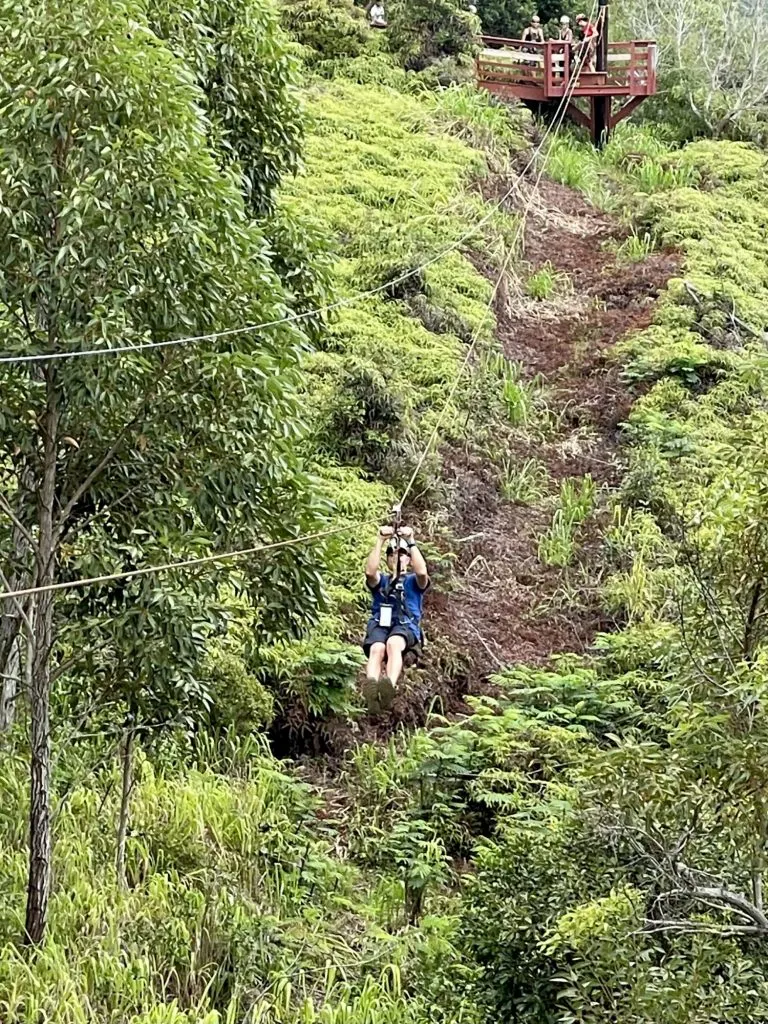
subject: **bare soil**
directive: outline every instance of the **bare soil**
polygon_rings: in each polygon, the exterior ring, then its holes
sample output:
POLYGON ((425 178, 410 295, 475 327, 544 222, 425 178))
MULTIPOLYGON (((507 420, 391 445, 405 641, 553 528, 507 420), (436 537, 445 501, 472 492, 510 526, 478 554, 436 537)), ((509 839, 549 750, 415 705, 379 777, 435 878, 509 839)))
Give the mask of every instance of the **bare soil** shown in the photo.
MULTIPOLYGON (((636 396, 622 381, 619 364, 611 350, 620 339, 651 324, 656 299, 679 267, 679 254, 664 251, 632 265, 617 260, 616 250, 626 233, 616 221, 588 204, 577 191, 543 180, 526 222, 524 259, 530 273, 549 264, 565 286, 560 295, 537 303, 520 288, 500 289, 495 308, 504 355, 521 365, 523 377, 542 386, 555 428, 544 440, 522 434, 499 440, 506 454, 521 462, 532 456, 544 463, 552 482, 549 499, 531 505, 515 504, 500 496, 498 463, 468 447, 443 449, 443 484, 449 500, 449 530, 456 559, 450 570, 436 571, 425 608, 427 644, 418 668, 410 667, 390 715, 361 720, 351 729, 346 722, 325 720, 311 739, 315 754, 335 755, 361 740, 383 740, 395 730, 423 725, 432 709, 450 715, 467 711, 465 696, 494 691, 492 676, 508 664, 545 665, 558 653, 588 651, 597 633, 616 627, 599 600, 606 512, 596 512, 580 529, 578 557, 566 569, 545 565, 538 558, 539 540, 550 524, 558 481, 589 474, 607 496, 622 478, 621 429, 636 396)), ((530 184, 522 188, 515 203, 520 208, 530 195, 530 184)), ((427 516, 415 519, 422 535, 428 531, 427 516)), ((507 183, 496 182, 498 195, 507 183)))
MULTIPOLYGON (((421 671, 409 673, 408 686, 395 702, 394 724, 419 724, 435 702, 447 713, 464 710, 463 695, 488 691, 490 676, 508 664, 544 665, 558 652, 586 652, 597 633, 615 626, 600 604, 598 582, 604 524, 599 513, 584 524, 577 563, 564 570, 542 564, 538 557, 539 537, 549 527, 553 504, 519 505, 500 499, 497 470, 488 460, 463 450, 444 451, 444 478, 452 500, 452 533, 460 540, 452 587, 438 577, 426 606, 427 645, 421 671)), ((555 436, 540 443, 521 442, 511 453, 521 459, 533 456, 542 461, 554 481, 588 474, 607 490, 616 486, 622 477, 621 427, 636 396, 622 381, 618 361, 610 355, 613 345, 628 334, 649 326, 657 298, 679 266, 679 255, 673 252, 654 254, 641 263, 621 264, 615 252, 625 233, 613 219, 590 206, 578 192, 550 182, 541 182, 539 200, 528 216, 525 234, 525 259, 532 271, 547 265, 570 280, 573 289, 562 301, 537 303, 523 295, 499 294, 496 311, 505 356, 521 364, 525 378, 543 381, 549 406, 560 424, 555 436)), ((391 730, 392 721, 378 727, 391 730)))

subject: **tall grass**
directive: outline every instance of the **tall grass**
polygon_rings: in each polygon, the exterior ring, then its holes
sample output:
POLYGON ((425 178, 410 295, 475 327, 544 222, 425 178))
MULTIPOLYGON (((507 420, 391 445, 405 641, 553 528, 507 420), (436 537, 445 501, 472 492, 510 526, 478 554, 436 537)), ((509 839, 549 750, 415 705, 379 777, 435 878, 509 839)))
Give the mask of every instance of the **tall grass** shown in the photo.
POLYGON ((696 176, 694 169, 673 159, 669 140, 663 132, 654 127, 621 123, 602 152, 595 150, 591 143, 576 130, 567 130, 552 138, 547 149, 546 172, 555 180, 583 192, 594 205, 617 211, 626 205, 628 196, 639 193, 652 194, 695 184, 696 176))
POLYGON ((523 128, 529 119, 524 108, 513 108, 497 101, 486 92, 471 86, 457 85, 438 92, 434 97, 434 115, 437 122, 449 131, 476 147, 492 152, 498 156, 519 150, 524 146, 523 128))
POLYGON ((557 293, 565 293, 572 290, 572 282, 566 273, 556 271, 549 260, 528 276, 525 287, 529 296, 538 301, 544 301, 550 299, 557 293))
POLYGON ((587 148, 572 135, 566 132, 552 137, 546 151, 546 173, 556 181, 589 194, 598 187, 598 173, 597 162, 591 156, 587 148))
POLYGON ((33 958, 20 947, 26 862, 23 831, 26 798, 25 765, 13 746, 0 757, 0 892, 0 1019, 6 1024, 216 1024, 262 1021, 272 1024, 304 1024, 308 1021, 366 1024, 427 1024, 431 1008, 405 994, 399 972, 417 972, 421 948, 430 949, 430 935, 391 935, 381 925, 403 928, 403 877, 393 865, 392 885, 400 887, 399 905, 394 908, 375 894, 385 875, 380 869, 371 879, 338 855, 340 837, 327 818, 319 816, 319 796, 256 744, 243 742, 209 749, 220 768, 235 766, 238 777, 230 779, 203 765, 205 750, 197 749, 198 769, 168 756, 164 773, 140 759, 126 856, 128 887, 120 889, 114 874, 114 829, 117 810, 117 769, 102 769, 75 786, 56 821, 57 841, 49 935, 33 958))
POLYGON ((502 460, 500 475, 500 484, 502 494, 506 500, 524 505, 529 505, 533 504, 542 498, 546 492, 549 479, 548 471, 544 463, 535 458, 529 458, 519 462, 513 457, 508 457, 502 460))
POLYGON ((579 527, 590 514, 594 506, 596 495, 596 487, 591 475, 577 479, 567 479, 561 483, 559 502, 548 530, 540 539, 538 549, 539 560, 546 564, 564 567, 571 563, 576 547, 576 534, 579 527))
POLYGON ((642 234, 634 231, 617 248, 616 253, 620 262, 627 263, 643 262, 655 249, 655 242, 649 231, 642 234))

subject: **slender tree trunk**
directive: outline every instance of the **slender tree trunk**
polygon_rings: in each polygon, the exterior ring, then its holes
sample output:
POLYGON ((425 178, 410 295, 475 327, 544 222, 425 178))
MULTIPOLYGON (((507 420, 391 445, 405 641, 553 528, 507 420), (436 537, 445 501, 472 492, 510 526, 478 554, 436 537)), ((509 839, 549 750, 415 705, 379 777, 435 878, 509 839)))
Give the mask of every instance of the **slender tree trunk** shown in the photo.
POLYGON ((125 848, 130 815, 130 798, 133 785, 133 752, 135 737, 135 732, 133 728, 128 728, 124 733, 121 750, 122 782, 117 834, 116 855, 116 870, 118 885, 122 888, 126 886, 125 871, 125 848))
POLYGON ((762 798, 758 798, 756 802, 757 820, 757 834, 755 840, 753 855, 752 874, 753 902, 759 911, 764 912, 763 888, 766 850, 766 842, 768 838, 768 808, 762 798))
POLYGON ((755 635, 755 627, 763 595, 763 583, 759 579, 753 586, 745 627, 742 648, 743 657, 750 665, 753 661, 758 639, 755 635))
MULTIPOLYGON (((46 929, 50 891, 52 845, 50 799, 51 746, 50 723, 51 656, 55 638, 54 611, 54 592, 47 591, 37 594, 34 627, 34 647, 29 700, 31 717, 30 738, 31 754, 30 775, 29 846, 29 865, 25 933, 25 942, 32 944, 42 942, 46 929)), ((58 431, 59 411, 55 369, 49 366, 44 373, 47 389, 46 407, 42 423, 42 473, 38 496, 38 540, 36 586, 45 586, 54 582, 57 550, 55 511, 58 431)))
MULTIPOLYGON (((0 612, 0 732, 7 731, 14 722, 15 703, 21 680, 23 608, 15 600, 6 600, 0 612)), ((10 590, 20 589, 29 585, 29 561, 33 553, 28 541, 19 525, 13 523, 11 533, 11 554, 7 580, 10 590)), ((28 492, 32 484, 32 468, 25 464, 20 474, 19 489, 21 494, 28 492)), ((28 610, 31 601, 24 601, 28 610)))
MULTIPOLYGON (((20 645, 20 636, 17 623, 15 634, 10 640, 6 655, 0 666, 2 670, 2 677, 0 681, 0 733, 8 731, 13 724, 15 715, 15 703, 19 687, 21 668, 20 645)), ((3 621, 4 625, 9 617, 4 617, 3 621)))

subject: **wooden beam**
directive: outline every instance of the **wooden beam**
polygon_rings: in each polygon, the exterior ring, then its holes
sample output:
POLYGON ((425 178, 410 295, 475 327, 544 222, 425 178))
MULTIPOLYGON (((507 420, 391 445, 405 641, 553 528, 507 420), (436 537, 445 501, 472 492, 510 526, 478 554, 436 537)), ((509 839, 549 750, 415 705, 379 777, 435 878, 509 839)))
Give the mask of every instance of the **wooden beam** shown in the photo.
POLYGON ((592 118, 586 113, 571 100, 566 109, 568 116, 578 125, 586 129, 591 133, 592 129, 592 118))
POLYGON ((610 125, 612 129, 620 122, 629 116, 647 97, 643 96, 635 96, 629 100, 622 106, 611 114, 610 125))
POLYGON ((610 96, 593 96, 590 101, 591 109, 591 132, 593 144, 597 150, 602 149, 610 136, 612 125, 611 105, 612 101, 610 96))
POLYGON ((520 99, 538 102, 544 101, 545 97, 543 88, 534 86, 503 82, 491 81, 481 81, 479 84, 493 95, 503 99, 520 99))

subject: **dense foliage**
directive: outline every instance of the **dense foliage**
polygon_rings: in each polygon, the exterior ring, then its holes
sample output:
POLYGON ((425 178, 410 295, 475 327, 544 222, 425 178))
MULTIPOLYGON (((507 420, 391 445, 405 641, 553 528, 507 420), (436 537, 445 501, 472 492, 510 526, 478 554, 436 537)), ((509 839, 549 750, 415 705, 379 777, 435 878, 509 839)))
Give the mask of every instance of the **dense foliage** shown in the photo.
MULTIPOLYGON (((0 1019, 26 1024, 497 1024, 683 1024, 768 1018, 764 884, 768 823, 766 793, 768 365, 766 358, 768 165, 754 146, 705 140, 675 150, 666 132, 623 128, 600 155, 562 135, 547 146, 549 175, 586 193, 630 229, 615 258, 632 263, 663 247, 679 254, 679 272, 660 297, 650 327, 618 342, 614 360, 635 401, 623 431, 626 468, 619 488, 599 494, 591 477, 551 481, 536 459, 515 460, 554 432, 541 381, 526 382, 499 351, 489 278, 517 254, 519 217, 488 202, 524 145, 525 118, 464 87, 430 91, 428 85, 459 70, 473 49, 469 16, 457 3, 389 4, 391 34, 373 38, 360 11, 338 0, 206 2, 0 1, 9 46, 0 51, 0 349, 24 357, 131 345, 116 355, 2 364, 0 578, 4 590, 60 583, 290 539, 317 528, 352 527, 319 543, 6 600, 0 626, 0 1019), (479 462, 507 501, 547 509, 537 557, 568 575, 585 521, 599 508, 599 572, 591 585, 618 625, 585 656, 564 655, 544 667, 502 666, 483 697, 468 698, 465 716, 416 715, 429 726, 387 737, 363 724, 355 687, 365 609, 358 575, 374 528, 416 469, 440 416, 439 440, 414 479, 432 566, 448 588, 456 495, 440 473, 446 451, 479 462), (333 758, 294 764, 275 755, 331 751, 333 758), (210 334, 187 346, 137 347, 210 334), (335 308, 292 321, 330 297, 335 308), (452 388, 472 343, 471 371, 452 388)), ((548 263, 524 281, 527 298, 547 315, 562 281, 548 263)), ((460 655, 446 647, 435 662, 446 675, 459 672, 460 655)), ((519 286, 525 269, 514 264, 504 287, 519 286)))
MULTIPOLYGON (((606 540, 606 557, 615 566, 604 596, 628 620, 625 630, 601 639, 602 652, 587 666, 566 666, 558 673, 511 673, 502 679, 501 711, 524 742, 505 747, 510 733, 492 718, 493 750, 478 765, 509 794, 490 806, 514 811, 478 849, 478 873, 469 893, 465 935, 485 971, 493 1014, 514 1011, 525 1020, 755 1020, 765 1016, 763 878, 766 837, 761 758, 765 726, 762 703, 764 649, 764 405, 766 391, 763 228, 768 210, 766 160, 746 146, 700 143, 663 157, 668 177, 649 188, 663 150, 657 141, 628 131, 600 159, 574 148, 560 152, 563 168, 603 185, 605 202, 622 205, 622 182, 634 189, 633 216, 652 244, 675 245, 684 255, 681 280, 672 282, 651 328, 623 343, 624 376, 650 388, 636 404, 628 425, 630 463, 606 540), (536 774, 517 769, 507 778, 489 770, 529 758, 535 750, 536 774), (646 151, 627 176, 621 169, 626 152, 646 151)), ((487 717, 465 727, 482 734, 487 717)))
POLYGON ((294 40, 300 45, 303 58, 309 65, 320 65, 324 61, 357 58, 372 45, 371 33, 363 9, 355 6, 352 0, 297 0, 297 2, 283 4, 281 8, 282 22, 294 40))
MULTIPOLYGON (((295 325, 279 323, 254 337, 242 327, 302 308, 297 274, 320 296, 307 242, 321 235, 337 252, 337 292, 380 285, 465 231, 458 204, 478 215, 480 199, 463 195, 464 183, 484 169, 481 154, 440 134, 439 122, 465 123, 465 109, 493 122, 489 105, 465 98, 430 104, 353 85, 321 89, 312 112, 319 143, 327 117, 326 143, 308 151, 306 175, 272 207, 273 182, 295 159, 296 117, 280 125, 289 72, 275 20, 267 8, 234 11, 224 27, 220 8, 201 9, 199 23, 179 25, 175 10, 153 8, 157 38, 139 6, 101 6, 96 0, 88 7, 41 3, 30 20, 11 5, 6 13, 15 47, 3 55, 3 82, 4 352, 24 357, 94 348, 92 357, 4 365, 8 401, 4 416, 5 587, 9 589, 113 573, 293 536, 331 515, 369 521, 386 508, 413 462, 406 446, 423 442, 431 425, 414 358, 418 347, 435 346, 429 396, 444 403, 468 332, 492 333, 482 316, 489 286, 462 255, 454 256, 457 281, 441 266, 401 297, 394 293, 341 315, 300 380, 295 367, 305 339, 295 325), (400 380, 379 388, 387 428, 406 449, 401 459, 380 457, 390 443, 375 414, 356 441, 357 401, 367 402, 371 376, 399 368, 400 380), (329 216, 347 154, 326 144, 357 126, 360 172, 349 179, 360 210, 329 216), (402 191, 402 176, 380 139, 401 146, 416 191, 386 215, 386 188, 402 191), (389 316, 393 331, 386 366, 362 338, 389 316), (260 35, 258 79, 249 71, 250 37, 237 20, 260 35), (161 345, 102 359, 97 352, 118 345, 161 345), (422 223, 402 247, 399 225, 404 214, 422 223), (249 88, 258 90, 260 128, 250 127, 249 88), (376 111, 370 123, 351 117, 344 103, 376 111), (215 336, 164 349, 180 334, 215 336), (421 221, 423 207, 445 204, 430 224, 421 221), (267 239, 279 225, 284 245, 276 252, 267 239), (364 480, 372 458, 384 480, 364 480), (312 492, 299 453, 315 472, 312 492), (374 210, 382 210, 379 231, 371 234, 374 210), (376 151, 381 168, 363 175, 376 151), (260 200, 247 180, 260 178, 260 200)), ((56 983, 41 959, 34 977, 8 944, 2 1010, 18 1019, 74 1019, 86 1005, 99 1019, 162 1015, 161 1003, 191 1007, 194 994, 175 966, 187 943, 174 954, 136 908, 175 877, 159 915, 192 936, 174 902, 189 899, 206 922, 220 898, 251 916, 241 868, 234 868, 230 888, 199 878, 186 853, 176 865, 164 854, 136 869, 145 813, 159 806, 154 790, 142 804, 147 772, 187 787, 193 818, 198 782, 183 777, 183 762, 197 756, 216 793, 236 799, 225 776, 240 748, 235 736, 266 726, 295 745, 308 721, 351 712, 358 655, 347 641, 357 599, 357 550, 342 540, 328 542, 324 613, 311 548, 285 548, 247 560, 110 582, 33 601, 9 601, 3 621, 3 726, 8 733, 9 836, 3 838, 10 891, 1 940, 10 945, 23 936, 24 822, 29 815, 31 851, 25 939, 44 943, 52 970, 75 936, 64 910, 79 872, 73 837, 97 874, 82 904, 108 908, 116 958, 137 981, 65 969, 56 983), (26 806, 20 757, 25 714, 32 722, 32 800, 26 806), (156 940, 153 965, 139 965, 141 933, 156 940)), ((230 985, 201 941, 198 1005, 236 1010, 253 967, 237 966, 230 985)), ((371 990, 356 968, 358 996, 342 983, 338 998, 403 1005, 398 981, 371 990)), ((487 225, 486 238, 502 239, 510 224, 501 213, 487 225)), ((84 933, 77 942, 85 962, 101 954, 84 933)), ((246 744, 242 771, 252 771, 263 754, 246 744)), ((216 944, 233 951, 237 933, 228 924, 216 944)), ((364 923, 370 914, 364 899, 356 912, 364 923)), ((265 995, 258 1013, 273 1014, 265 995)))
POLYGON ((478 13, 481 19, 484 32, 509 38, 520 38, 524 29, 530 22, 531 16, 538 13, 548 38, 556 38, 559 27, 558 22, 561 14, 569 14, 573 19, 578 11, 562 3, 562 0, 542 0, 541 4, 533 0, 479 0, 477 5, 478 13))
POLYGON ((255 212, 262 214, 268 210, 276 187, 285 173, 296 169, 299 155, 300 117, 291 87, 296 81, 294 66, 288 54, 288 40, 278 31, 277 14, 274 5, 263 0, 205 0, 191 5, 170 0, 149 0, 146 7, 149 26, 185 60, 205 96, 205 105, 211 119, 213 140, 226 161, 235 161, 243 177, 247 199, 255 212))
POLYGON ((618 30, 626 37, 658 40, 661 94, 646 110, 651 118, 660 117, 672 125, 680 138, 687 139, 701 135, 752 140, 765 146, 768 117, 768 69, 763 58, 768 42, 768 11, 762 0, 630 0, 617 8, 618 30))
POLYGON ((463 6, 459 0, 388 0, 388 44, 406 68, 418 71, 422 70, 441 58, 451 58, 460 64, 463 59, 468 65, 475 50, 475 26, 473 17, 463 6))

